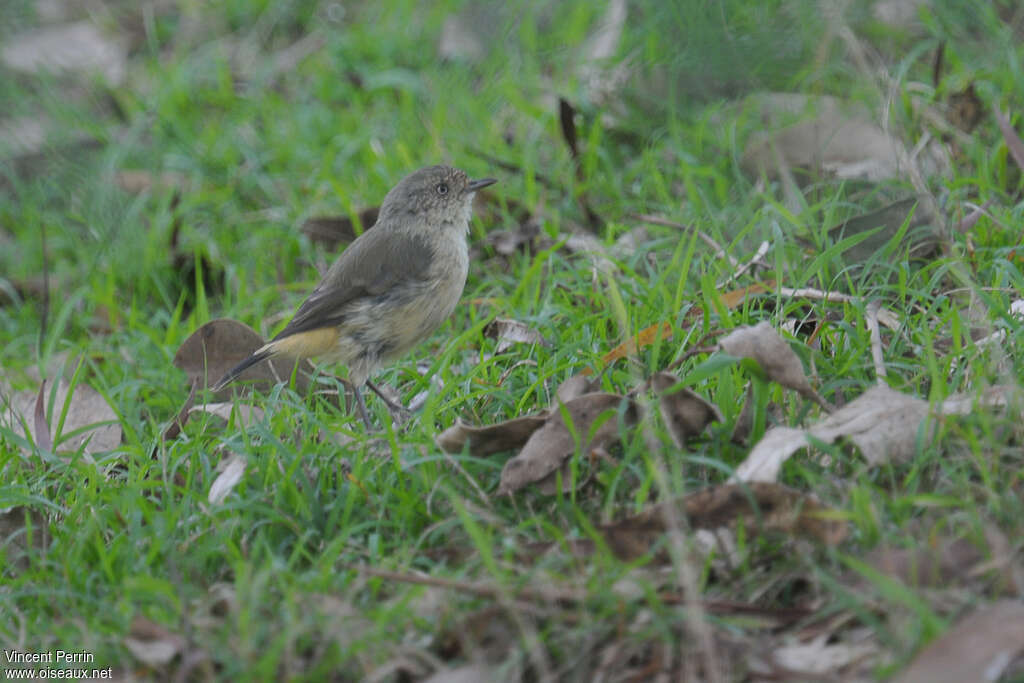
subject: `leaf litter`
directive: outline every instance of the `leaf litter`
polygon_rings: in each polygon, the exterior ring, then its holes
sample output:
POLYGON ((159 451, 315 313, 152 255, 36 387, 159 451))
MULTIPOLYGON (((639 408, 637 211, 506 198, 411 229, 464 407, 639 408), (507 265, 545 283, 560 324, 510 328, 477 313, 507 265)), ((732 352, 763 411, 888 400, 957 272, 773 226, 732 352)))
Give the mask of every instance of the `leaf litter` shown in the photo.
POLYGON ((74 453, 80 450, 87 455, 109 452, 119 447, 122 439, 122 430, 119 418, 103 395, 82 381, 73 386, 62 377, 49 391, 45 391, 45 381, 37 392, 29 390, 12 393, 8 396, 0 395, 0 425, 9 429, 19 436, 31 440, 44 452, 74 453))

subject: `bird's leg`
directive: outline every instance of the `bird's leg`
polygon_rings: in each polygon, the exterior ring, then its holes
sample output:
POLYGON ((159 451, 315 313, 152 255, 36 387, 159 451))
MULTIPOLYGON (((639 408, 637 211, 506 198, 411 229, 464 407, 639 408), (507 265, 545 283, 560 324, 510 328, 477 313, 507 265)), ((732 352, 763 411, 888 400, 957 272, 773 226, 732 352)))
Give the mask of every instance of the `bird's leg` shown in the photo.
POLYGON ((372 430, 372 424, 359 386, 352 385, 353 390, 361 416, 368 431, 372 430))
POLYGON ((368 379, 365 383, 372 391, 376 393, 387 406, 392 413, 397 413, 402 416, 407 416, 411 413, 406 407, 394 401, 384 394, 380 388, 370 381, 368 379))

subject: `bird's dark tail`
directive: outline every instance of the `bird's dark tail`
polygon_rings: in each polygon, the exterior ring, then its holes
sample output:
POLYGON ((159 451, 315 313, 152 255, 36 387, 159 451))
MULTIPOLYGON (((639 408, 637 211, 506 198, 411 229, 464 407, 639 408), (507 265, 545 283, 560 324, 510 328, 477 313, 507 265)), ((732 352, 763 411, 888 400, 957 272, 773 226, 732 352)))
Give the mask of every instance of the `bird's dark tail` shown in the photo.
POLYGON ((261 362, 273 356, 273 351, 265 346, 254 353, 226 373, 212 388, 215 393, 221 390, 245 371, 252 366, 261 362))

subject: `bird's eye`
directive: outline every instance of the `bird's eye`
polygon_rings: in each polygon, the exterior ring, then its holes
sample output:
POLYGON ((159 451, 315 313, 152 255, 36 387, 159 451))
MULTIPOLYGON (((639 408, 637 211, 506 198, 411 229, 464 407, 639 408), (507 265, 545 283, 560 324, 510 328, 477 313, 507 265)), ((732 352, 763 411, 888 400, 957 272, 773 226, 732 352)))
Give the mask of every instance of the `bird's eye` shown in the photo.
POLYGON ((438 195, 446 195, 449 191, 448 185, 442 182, 437 185, 435 189, 438 195))

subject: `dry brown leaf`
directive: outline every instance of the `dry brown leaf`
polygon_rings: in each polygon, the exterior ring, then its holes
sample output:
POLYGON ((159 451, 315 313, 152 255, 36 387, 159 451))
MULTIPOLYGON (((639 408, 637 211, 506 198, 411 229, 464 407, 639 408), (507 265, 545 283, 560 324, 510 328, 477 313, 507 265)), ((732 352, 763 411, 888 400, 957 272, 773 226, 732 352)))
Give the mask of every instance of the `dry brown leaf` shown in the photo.
POLYGON ((556 403, 567 403, 576 398, 584 394, 596 391, 599 385, 599 381, 589 376, 589 373, 579 373, 568 378, 560 384, 556 391, 556 403))
POLYGON ((45 554, 51 543, 50 526, 46 516, 37 509, 24 506, 15 506, 0 509, 0 545, 6 557, 7 566, 18 571, 27 570, 31 562, 36 561, 32 559, 32 553, 45 554), (26 527, 33 529, 31 534, 26 533, 26 527))
POLYGON ((245 472, 247 465, 246 459, 240 455, 232 453, 230 457, 220 463, 220 472, 212 484, 208 494, 208 502, 212 505, 220 505, 234 489, 241 480, 245 472))
POLYGON ((656 339, 669 340, 673 335, 673 328, 668 322, 661 322, 644 329, 636 335, 616 347, 602 357, 602 363, 608 364, 633 354, 639 349, 653 344, 656 339))
POLYGON ((993 105, 995 117, 1011 156, 1021 170, 1024 170, 1024 144, 1010 122, 997 105, 993 105))
POLYGON ((34 406, 33 418, 34 435, 36 440, 36 444, 43 452, 52 452, 53 448, 53 441, 49 425, 46 418, 45 401, 45 394, 46 380, 42 380, 34 406))
MULTIPOLYGON (((650 552, 666 531, 666 514, 675 516, 682 511, 690 528, 717 531, 734 528, 741 522, 748 529, 759 529, 809 537, 827 545, 836 545, 846 538, 848 531, 846 521, 828 518, 829 508, 807 493, 772 483, 725 484, 694 492, 678 502, 659 503, 639 514, 598 528, 602 538, 616 556, 624 560, 634 560, 650 552)), ((573 549, 579 553, 589 552, 593 545, 586 541, 573 549)))
POLYGON ((855 634, 860 638, 845 637, 837 642, 835 634, 823 633, 807 642, 788 643, 776 648, 772 653, 772 660, 790 676, 800 675, 802 677, 839 676, 841 680, 848 680, 846 668, 853 666, 863 666, 875 658, 880 653, 881 647, 871 630, 864 629, 855 634))
POLYGON ((721 340, 720 346, 725 353, 740 358, 748 358, 757 361, 769 380, 796 391, 802 396, 827 407, 829 406, 811 387, 804 372, 802 364, 796 354, 766 320, 753 327, 738 328, 721 340))
MULTIPOLYGON (((764 293, 772 292, 775 289, 776 283, 773 279, 768 281, 756 283, 752 285, 727 292, 722 293, 720 297, 722 304, 727 308, 731 310, 736 308, 746 301, 749 297, 764 293)), ((695 311, 701 310, 696 307, 695 311)))
POLYGON ((119 41, 106 37, 90 20, 47 27, 9 37, 0 52, 0 59, 7 68, 32 74, 67 71, 80 72, 98 72, 112 85, 118 85, 123 81, 126 73, 126 51, 119 41))
POLYGON ((171 632, 163 626, 145 617, 136 616, 133 620, 129 633, 125 638, 124 645, 136 659, 150 667, 156 669, 166 666, 176 656, 184 651, 186 644, 185 638, 171 632))
POLYGON ((907 231, 902 238, 910 244, 910 257, 922 258, 937 249, 939 242, 937 237, 934 233, 917 230, 933 222, 933 217, 925 210, 926 203, 919 203, 918 199, 911 197, 893 203, 869 213, 852 217, 829 230, 828 234, 833 243, 866 232, 879 229, 873 234, 841 252, 846 263, 858 263, 865 262, 880 251, 902 228, 904 223, 908 222, 907 231))
MULTIPOLYGON (((534 432, 542 427, 547 421, 551 411, 547 410, 537 415, 519 417, 492 425, 474 427, 459 420, 435 438, 435 443, 443 450, 450 453, 460 453, 468 442, 470 455, 481 457, 507 450, 513 450, 523 447, 534 432)), ((582 373, 567 378, 556 390, 556 400, 560 403, 567 403, 585 394, 592 392, 598 385, 597 381, 582 373)))
POLYGON ((701 435, 711 422, 722 422, 724 418, 716 406, 686 387, 681 387, 673 391, 668 391, 680 383, 679 377, 667 372, 659 372, 651 378, 650 385, 659 398, 659 408, 663 419, 677 447, 684 448, 688 439, 701 435))
POLYGON ((512 450, 522 447, 536 430, 543 426, 547 419, 545 415, 520 417, 493 425, 474 427, 464 423, 460 420, 440 434, 435 437, 435 443, 443 450, 449 453, 461 453, 466 444, 469 443, 469 454, 478 457, 482 457, 506 450, 512 450))
POLYGON ((483 333, 486 338, 499 340, 494 353, 502 353, 517 343, 528 344, 535 344, 546 347, 550 345, 538 332, 524 323, 510 319, 496 318, 488 323, 483 329, 483 333))
POLYGON ((1002 570, 999 574, 1000 583, 999 590, 1014 590, 1015 582, 1009 563, 1011 553, 1008 541, 1003 534, 993 527, 986 530, 987 551, 968 538, 931 540, 905 548, 882 547, 872 550, 865 559, 871 565, 886 576, 895 578, 912 587, 945 588, 954 585, 962 585, 980 574, 1002 570), (989 560, 989 551, 994 556, 989 560))
MULTIPOLYGON (((869 389, 856 399, 807 430, 785 427, 777 427, 769 430, 737 469, 732 479, 739 481, 775 481, 782 464, 798 449, 811 445, 808 436, 826 443, 832 443, 841 438, 848 438, 860 451, 869 464, 873 466, 889 462, 906 462, 916 453, 918 429, 929 414, 929 404, 924 400, 897 392, 884 384, 869 389)), ((980 396, 961 394, 951 396, 940 405, 938 412, 942 415, 965 414, 980 407, 990 408, 1003 407, 1018 399, 1019 393, 1015 387, 993 386, 985 390, 980 396)), ((925 444, 931 439, 931 429, 925 436, 925 444)))
MULTIPOLYGON (((510 494, 531 483, 538 483, 550 476, 554 476, 576 451, 576 441, 563 419, 561 410, 554 410, 543 426, 532 434, 520 453, 506 463, 501 474, 498 494, 510 494)), ((615 415, 608 416, 592 434, 592 427, 597 418, 609 411, 616 411, 623 401, 628 401, 625 417, 627 424, 635 423, 637 416, 637 405, 620 395, 597 392, 583 395, 564 404, 574 430, 581 442, 580 452, 586 455, 615 443, 619 437, 619 424, 615 415)), ((563 479, 564 486, 572 484, 563 479)))
POLYGON ((605 102, 616 94, 625 80, 629 78, 630 71, 627 60, 616 62, 610 59, 617 53, 628 14, 626 0, 608 0, 605 12, 598 24, 594 33, 589 36, 583 46, 581 58, 578 63, 580 82, 584 84, 592 101, 605 102))
MULTIPOLYGON (((264 345, 264 340, 254 331, 243 323, 229 319, 217 319, 203 325, 180 346, 174 358, 174 365, 186 373, 190 382, 198 382, 201 388, 211 386, 236 365, 264 345)), ((242 373, 236 382, 213 394, 217 399, 226 399, 239 391, 238 386, 243 383, 247 384, 258 390, 266 390, 278 383, 290 381, 294 365, 293 361, 280 357, 253 366, 242 373)), ((311 385, 312 365, 303 360, 296 375, 296 388, 299 393, 307 393, 311 385)))
POLYGON ((1024 604, 1018 600, 1003 600, 993 604, 979 606, 971 613, 959 620, 956 625, 925 648, 902 674, 894 680, 898 683, 954 683, 996 681, 1009 664, 1024 650, 1024 604))
POLYGON ((829 96, 815 96, 791 93, 765 93, 749 99, 760 111, 766 129, 752 136, 743 155, 742 166, 752 175, 776 175, 780 168, 795 167, 822 171, 841 179, 862 179, 875 182, 900 177, 900 159, 908 156, 905 146, 875 122, 876 117, 865 107, 829 96), (789 124, 798 115, 800 120, 789 124))
POLYGON ((809 445, 808 435, 826 443, 831 443, 840 438, 850 438, 871 466, 890 461, 902 462, 910 459, 915 452, 919 424, 928 416, 928 404, 923 400, 897 392, 884 385, 873 387, 856 399, 806 431, 787 427, 777 427, 769 430, 737 469, 732 479, 739 481, 775 481, 782 465, 794 452, 809 445))
MULTIPOLYGON (((303 223, 301 230, 314 244, 321 244, 331 250, 336 249, 339 245, 353 241, 357 236, 352 218, 345 216, 326 216, 310 218, 303 223)), ((371 207, 357 212, 359 223, 364 233, 375 225, 379 212, 379 207, 371 207)))
MULTIPOLYGON (((8 406, 0 406, 0 422, 22 436, 28 438, 21 424, 33 425, 32 440, 39 445, 42 425, 46 425, 49 433, 55 435, 51 442, 57 452, 76 452, 80 449, 87 454, 112 451, 120 445, 122 437, 122 429, 117 415, 100 393, 80 381, 72 391, 69 383, 61 378, 57 385, 51 413, 48 417, 36 411, 39 394, 33 391, 17 392, 10 396, 8 406), (66 403, 68 408, 60 434, 54 434, 66 403), (70 438, 63 438, 74 433, 70 438)), ((52 389, 46 392, 40 410, 49 406, 52 389)))

